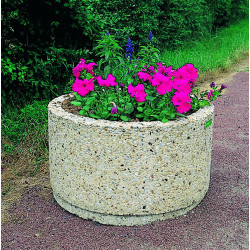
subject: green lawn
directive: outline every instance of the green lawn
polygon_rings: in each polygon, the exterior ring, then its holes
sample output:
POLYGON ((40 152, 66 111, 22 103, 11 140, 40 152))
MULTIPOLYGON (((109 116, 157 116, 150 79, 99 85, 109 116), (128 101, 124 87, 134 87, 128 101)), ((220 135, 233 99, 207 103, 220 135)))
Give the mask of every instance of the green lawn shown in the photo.
POLYGON ((192 42, 185 47, 174 51, 168 51, 167 49, 162 52, 162 61, 169 65, 173 65, 174 68, 177 68, 187 63, 192 63, 195 67, 199 69, 200 74, 205 74, 208 72, 212 73, 215 71, 222 71, 229 70, 233 65, 246 57, 248 53, 249 47, 249 19, 245 20, 241 20, 236 24, 218 31, 208 39, 203 39, 198 42, 192 42))

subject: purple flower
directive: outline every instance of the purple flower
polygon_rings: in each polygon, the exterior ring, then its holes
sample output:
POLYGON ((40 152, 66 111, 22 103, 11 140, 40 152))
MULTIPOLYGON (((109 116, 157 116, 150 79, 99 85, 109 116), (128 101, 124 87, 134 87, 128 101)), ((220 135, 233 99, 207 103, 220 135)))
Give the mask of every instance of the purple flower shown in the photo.
POLYGON ((109 31, 107 31, 106 35, 109 36, 109 31))
POLYGON ((211 89, 212 88, 216 85, 215 84, 213 81, 210 85, 211 89))
POLYGON ((128 44, 124 45, 128 48, 126 48, 126 54, 127 52, 131 62, 131 56, 134 51, 134 44, 132 43, 130 38, 128 38, 128 44))
POLYGON ((215 91, 211 90, 210 91, 208 94, 208 98, 210 101, 213 96, 213 92, 215 91))
POLYGON ((1 174, 4 170, 4 167, 1 167, 1 174))
POLYGON ((149 32, 149 38, 151 44, 151 40, 153 36, 152 31, 149 32))
POLYGON ((121 88, 122 87, 126 86, 124 84, 120 84, 121 88))
POLYGON ((111 114, 117 114, 117 109, 115 105, 113 105, 111 112, 111 114))
POLYGON ((219 89, 220 93, 223 89, 227 88, 227 86, 223 84, 222 83, 220 90, 219 89))

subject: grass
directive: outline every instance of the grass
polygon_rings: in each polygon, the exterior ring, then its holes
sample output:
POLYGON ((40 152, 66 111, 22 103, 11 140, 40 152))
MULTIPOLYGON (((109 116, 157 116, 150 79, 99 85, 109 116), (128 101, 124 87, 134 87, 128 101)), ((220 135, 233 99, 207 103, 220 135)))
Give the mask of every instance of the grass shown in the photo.
POLYGON ((187 46, 177 50, 173 51, 169 51, 165 49, 162 54, 162 61, 166 62, 167 65, 173 65, 173 68, 177 68, 187 63, 192 63, 199 71, 199 81, 209 80, 218 76, 222 72, 231 70, 232 66, 236 63, 244 59, 248 55, 249 45, 249 19, 245 20, 242 20, 235 24, 229 27, 222 29, 208 39, 203 39, 198 42, 190 42, 187 46))
MULTIPOLYGON (((1 130, 2 128, 2 136, 6 136, 10 141, 14 142, 14 144, 18 144, 23 141, 27 137, 33 137, 34 143, 38 146, 44 147, 43 140, 40 138, 47 138, 47 106, 49 101, 35 101, 34 103, 26 105, 24 108, 20 109, 16 106, 12 108, 3 108, 2 117, 1 130)), ((4 147, 4 151, 11 150, 5 143, 4 147)))
POLYGON ((47 109, 48 101, 36 101, 33 103, 25 106, 24 108, 20 109, 16 107, 9 109, 5 108, 1 118, 2 118, 1 128, 2 134, 1 140, 2 158, 2 162, 4 167, 3 172, 4 172, 9 164, 10 158, 16 159, 20 164, 21 171, 19 171, 17 166, 14 170, 15 174, 21 172, 29 172, 29 176, 36 174, 42 163, 48 161, 48 133, 47 128, 48 124, 47 113, 47 109), (21 162, 19 156, 29 157, 29 160, 24 158, 24 162, 28 163, 31 158, 33 163, 30 163, 30 169, 25 169, 22 160, 21 162))

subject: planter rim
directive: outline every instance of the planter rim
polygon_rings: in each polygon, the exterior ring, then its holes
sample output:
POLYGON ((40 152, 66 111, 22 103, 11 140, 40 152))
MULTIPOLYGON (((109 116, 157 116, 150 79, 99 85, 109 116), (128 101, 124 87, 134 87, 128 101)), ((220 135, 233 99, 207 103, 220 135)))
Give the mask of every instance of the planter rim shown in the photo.
POLYGON ((83 123, 91 125, 104 126, 111 127, 120 127, 127 126, 139 128, 140 127, 152 127, 154 126, 168 128, 166 127, 178 126, 182 126, 191 122, 199 120, 203 120, 206 115, 211 113, 214 109, 214 105, 206 106, 191 114, 185 117, 181 117, 177 120, 170 121, 163 123, 160 121, 151 121, 135 122, 113 121, 101 119, 96 119, 89 117, 78 115, 68 112, 62 108, 62 103, 67 99, 73 97, 73 94, 67 94, 58 97, 52 100, 48 105, 48 110, 54 114, 54 115, 68 119, 78 123, 83 123))

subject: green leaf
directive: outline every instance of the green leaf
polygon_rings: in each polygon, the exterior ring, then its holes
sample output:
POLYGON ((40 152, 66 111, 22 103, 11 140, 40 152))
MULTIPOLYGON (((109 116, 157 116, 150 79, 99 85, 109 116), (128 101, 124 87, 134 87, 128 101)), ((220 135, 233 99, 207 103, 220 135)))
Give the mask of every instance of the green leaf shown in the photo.
POLYGON ((81 96, 76 92, 74 92, 74 97, 75 95, 76 100, 81 101, 82 101, 82 96, 81 96))
POLYGON ((143 112, 143 107, 137 107, 137 110, 141 112, 143 112))
POLYGON ((100 119, 101 117, 94 114, 89 114, 89 115, 91 118, 100 119))
POLYGON ((155 98, 155 97, 150 96, 146 96, 146 100, 149 100, 147 101, 153 102, 155 98))
POLYGON ((94 77, 89 73, 86 74, 86 79, 89 80, 94 77))
POLYGON ((210 120, 209 121, 205 123, 205 128, 209 127, 212 123, 212 119, 210 120))
POLYGON ((169 115, 171 111, 168 109, 163 110, 160 114, 161 115, 169 115))
POLYGON ((120 118, 124 121, 129 121, 129 118, 126 116, 121 116, 120 118))
POLYGON ((83 106, 83 108, 86 112, 87 111, 90 109, 90 106, 83 106))
POLYGON ((71 101, 71 104, 75 106, 81 106, 81 102, 73 101, 71 101))
POLYGON ((130 114, 134 111, 134 108, 132 104, 130 103, 129 103, 125 105, 125 113, 130 114))
POLYGON ((127 79, 127 83, 129 83, 133 82, 133 78, 132 77, 128 77, 127 79))
POLYGON ((82 115, 86 115, 87 114, 85 110, 80 110, 79 114, 82 115))
POLYGON ((175 116, 175 114, 173 113, 169 115, 171 116, 170 117, 173 119, 175 116))
POLYGON ((136 114, 137 119, 138 118, 140 118, 144 117, 144 114, 136 114))
POLYGON ((176 113, 175 114, 175 115, 183 117, 186 117, 184 114, 176 113))
POLYGON ((104 119, 107 119, 109 117, 110 113, 111 112, 105 111, 101 113, 101 117, 104 119))
POLYGON ((163 118, 162 121, 162 123, 164 123, 168 122, 168 119, 167 118, 163 118))
POLYGON ((210 105, 209 101, 205 100, 204 99, 201 103, 200 101, 200 107, 204 107, 210 105))
POLYGON ((107 65, 106 67, 105 65, 104 72, 105 77, 107 77, 108 74, 110 74, 111 69, 110 65, 107 65))

